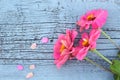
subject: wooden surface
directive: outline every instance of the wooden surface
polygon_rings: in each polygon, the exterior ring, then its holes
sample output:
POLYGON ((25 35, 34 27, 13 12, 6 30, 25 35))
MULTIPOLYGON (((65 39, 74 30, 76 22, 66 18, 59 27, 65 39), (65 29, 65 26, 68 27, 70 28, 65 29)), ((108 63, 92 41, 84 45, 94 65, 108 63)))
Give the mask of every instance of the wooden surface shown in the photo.
MULTIPOLYGON (((99 8, 107 9, 109 13, 109 16, 107 22, 103 28, 104 31, 109 34, 114 41, 119 45, 120 43, 120 0, 0 0, 0 80, 27 80, 25 77, 28 72, 34 72, 34 77, 29 80, 113 80, 112 76, 113 75, 85 61, 79 62, 81 61, 74 60, 68 61, 59 71, 53 63, 53 56, 52 58, 53 50, 53 45, 56 40, 58 35, 65 32, 65 29, 70 28, 74 28, 76 27, 75 22, 79 19, 79 15, 80 16, 88 10, 99 8), (48 43, 43 45, 40 41, 42 37, 47 37, 50 39, 48 43), (21 64, 25 67, 23 71, 18 71, 16 67, 18 65, 16 64, 21 64), (34 42, 38 45, 37 49, 33 50, 30 49, 30 45, 34 42), (28 69, 30 64, 35 64, 37 69, 33 70, 28 69)), ((103 36, 101 36, 97 43, 97 49, 107 57, 111 59, 115 58, 116 54, 119 51, 103 36)), ((109 65, 107 64, 102 62, 102 60, 94 55, 90 53, 87 55, 90 57, 95 61, 105 66, 109 65)))

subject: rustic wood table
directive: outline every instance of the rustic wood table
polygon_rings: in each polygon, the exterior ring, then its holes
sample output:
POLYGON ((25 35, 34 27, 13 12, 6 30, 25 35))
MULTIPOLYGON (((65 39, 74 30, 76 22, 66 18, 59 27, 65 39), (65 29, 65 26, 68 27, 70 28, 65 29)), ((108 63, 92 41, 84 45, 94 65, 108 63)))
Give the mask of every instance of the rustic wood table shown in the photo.
MULTIPOLYGON (((107 21, 108 22, 104 25, 103 30, 118 44, 120 44, 120 0, 0 0, 0 80, 27 80, 25 77, 27 73, 32 72, 34 73, 34 77, 29 80, 113 80, 112 75, 112 74, 97 67, 85 61, 69 60, 59 71, 56 67, 53 62, 54 60, 52 54, 53 56, 53 45, 57 38, 57 36, 61 33, 65 33, 66 28, 72 28, 76 27, 75 23, 79 18, 79 17, 87 11, 92 9, 101 8, 108 10, 109 14, 107 21), (41 43, 41 41, 40 41, 42 37, 48 37, 50 41, 46 44, 41 43), (18 71, 16 67, 18 64, 22 64, 24 66, 24 70, 22 71, 18 71), (37 47, 34 51, 30 47, 33 42, 37 43, 37 47), (34 70, 29 70, 29 65, 30 65, 35 63, 36 67, 34 70)), ((107 57, 111 59, 115 58, 116 55, 118 51, 118 49, 108 41, 105 37, 101 35, 101 36, 97 43, 97 49, 107 57)), ((87 55, 92 58, 95 61, 101 64, 101 65, 108 66, 108 65, 95 55, 94 55, 90 53, 87 55)))

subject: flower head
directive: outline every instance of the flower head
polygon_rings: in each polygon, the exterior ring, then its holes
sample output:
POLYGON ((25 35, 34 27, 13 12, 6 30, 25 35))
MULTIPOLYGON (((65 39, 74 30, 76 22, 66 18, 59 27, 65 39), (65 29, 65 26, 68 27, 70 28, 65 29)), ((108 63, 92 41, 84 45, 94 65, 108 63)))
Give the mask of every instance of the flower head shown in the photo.
POLYGON ((75 53, 78 53, 76 54, 76 58, 79 60, 83 60, 84 58, 87 54, 89 50, 92 50, 96 48, 96 42, 100 35, 100 30, 92 29, 90 33, 91 34, 85 33, 82 34, 82 38, 79 43, 80 45, 80 47, 75 49, 77 50, 75 51, 79 51, 75 53))
POLYGON ((77 36, 77 32, 74 30, 66 30, 66 34, 61 34, 58 38, 58 39, 55 44, 54 47, 54 53, 55 63, 58 68, 60 68, 67 60, 72 58, 73 57, 72 54, 74 50, 73 46, 75 37, 77 36))
POLYGON ((101 9, 95 9, 97 10, 92 10, 88 12, 80 18, 81 19, 77 21, 77 25, 80 26, 80 31, 82 31, 84 29, 89 29, 90 25, 92 25, 92 28, 100 28, 105 24, 108 14, 109 13, 105 10, 101 9))

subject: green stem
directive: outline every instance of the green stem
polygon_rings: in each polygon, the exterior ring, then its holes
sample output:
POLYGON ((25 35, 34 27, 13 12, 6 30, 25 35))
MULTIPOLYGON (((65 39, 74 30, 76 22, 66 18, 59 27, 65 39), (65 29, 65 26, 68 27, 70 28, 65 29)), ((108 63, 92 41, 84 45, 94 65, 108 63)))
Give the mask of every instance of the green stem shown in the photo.
POLYGON ((111 72, 111 71, 98 64, 92 60, 87 57, 84 58, 84 59, 89 62, 105 70, 111 72))
POLYGON ((110 40, 111 43, 114 44, 120 51, 120 47, 111 39, 109 35, 108 35, 101 29, 100 29, 103 35, 110 40))
POLYGON ((91 51, 95 53, 103 59, 110 64, 112 64, 112 63, 109 59, 104 56, 99 52, 95 49, 91 51))

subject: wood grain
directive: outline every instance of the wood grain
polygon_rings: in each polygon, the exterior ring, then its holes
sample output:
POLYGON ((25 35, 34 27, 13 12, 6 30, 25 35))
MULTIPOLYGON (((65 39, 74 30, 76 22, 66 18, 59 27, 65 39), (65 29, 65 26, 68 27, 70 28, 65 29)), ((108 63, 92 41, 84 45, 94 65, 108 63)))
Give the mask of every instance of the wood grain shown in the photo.
MULTIPOLYGON (((102 70, 93 66, 89 65, 90 67, 88 70, 88 66, 86 66, 82 64, 80 66, 76 65, 72 66, 74 65, 67 64, 70 66, 68 67, 69 66, 64 66, 61 70, 55 69, 57 68, 53 65, 36 65, 37 67, 37 69, 34 69, 37 71, 33 71, 34 75, 33 79, 32 77, 31 80, 36 80, 34 79, 40 80, 38 79, 47 80, 45 79, 53 80, 57 80, 55 79, 62 80, 60 79, 64 80, 68 79, 71 80, 75 79, 76 80, 78 79, 89 80, 87 79, 91 80, 95 80, 97 77, 97 80, 101 80, 102 77, 103 78, 102 80, 112 79, 112 75, 110 73, 102 71, 102 70), (95 68, 94 70, 92 69, 95 68), (91 73, 92 71, 92 75, 91 73), (100 76, 101 78, 99 78, 100 76)), ((17 80, 15 79, 20 80, 26 80, 25 77, 30 70, 28 69, 29 65, 24 65, 24 71, 19 71, 16 69, 16 65, 10 65, 4 66, 6 65, 0 65, 1 69, 0 67, 0 71, 5 70, 4 72, 0 73, 0 79, 3 80, 17 80), (8 68, 9 66, 9 70, 8 68), (10 70, 11 68, 11 72, 10 70)))
MULTIPOLYGON (((34 79, 39 80, 37 79, 47 80, 48 78, 51 80, 68 80, 66 79, 73 80, 79 80, 77 79, 86 80, 96 80, 96 76, 98 80, 105 80, 110 79, 108 80, 113 80, 111 74, 89 64, 85 61, 81 62, 77 62, 76 60, 72 60, 67 63, 61 70, 57 70, 54 64, 53 63, 53 46, 59 34, 64 33, 66 29, 73 29, 77 27, 75 23, 79 18, 79 17, 87 11, 92 9, 101 8, 108 10, 109 15, 107 21, 108 22, 104 25, 103 29, 119 46, 120 42, 120 1, 118 0, 0 0, 0 72, 1 70, 0 76, 0 80, 20 80, 24 79, 25 74, 29 71, 28 70, 20 72, 18 72, 15 68, 17 64, 23 64, 27 68, 29 64, 34 64, 38 65, 38 67, 36 71, 35 70, 36 75, 34 79), (50 41, 46 44, 41 43, 40 41, 42 37, 48 37, 50 41), (31 44, 35 42, 38 46, 37 49, 33 50, 30 49, 31 44), (12 70, 8 70, 8 68, 10 69, 12 70), (13 75, 16 74, 16 76, 13 75), (68 76, 71 75, 71 77, 68 76)), ((107 57, 111 59, 114 59, 118 51, 118 49, 113 45, 112 45, 102 34, 100 38, 97 42, 97 49, 103 54, 107 57)), ((108 67, 100 58, 90 52, 89 52, 88 56, 95 61, 103 65, 108 67)))

